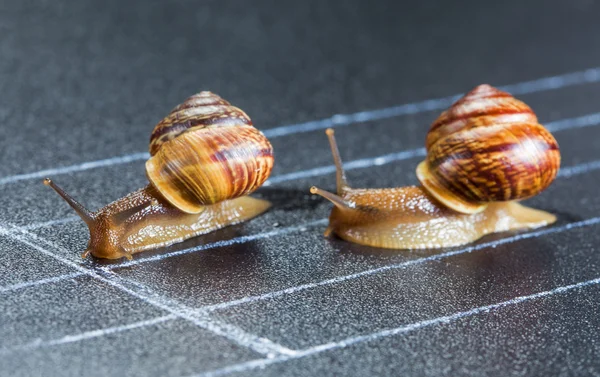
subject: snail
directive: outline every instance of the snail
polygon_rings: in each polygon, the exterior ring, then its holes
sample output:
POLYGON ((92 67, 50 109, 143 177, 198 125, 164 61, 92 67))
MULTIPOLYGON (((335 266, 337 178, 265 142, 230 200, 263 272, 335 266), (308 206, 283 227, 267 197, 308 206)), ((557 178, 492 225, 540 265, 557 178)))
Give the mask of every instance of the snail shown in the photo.
POLYGON ((150 183, 145 187, 109 204, 96 212, 90 212, 48 178, 44 179, 45 184, 52 187, 76 212, 87 225, 90 232, 88 247, 81 257, 91 255, 101 258, 116 259, 124 257, 131 259, 133 254, 144 250, 167 246, 189 238, 248 220, 266 211, 270 206, 270 202, 246 196, 263 184, 270 175, 274 161, 272 146, 264 135, 254 127, 247 114, 212 92, 200 92, 173 109, 169 115, 156 125, 150 140, 150 159, 146 161, 145 170, 150 183))
POLYGON ((438 117, 429 130, 426 141, 427 157, 418 166, 416 171, 420 186, 379 189, 355 189, 348 186, 332 128, 326 131, 336 167, 337 195, 312 186, 311 192, 327 199, 334 204, 325 235, 335 234, 346 241, 383 248, 406 249, 436 248, 457 246, 472 242, 487 234, 511 230, 536 228, 556 222, 556 217, 549 213, 524 206, 517 201, 536 195, 548 187, 556 177, 560 163, 560 154, 557 142, 547 129, 538 123, 536 115, 527 105, 508 94, 488 85, 480 85, 460 99, 438 117))

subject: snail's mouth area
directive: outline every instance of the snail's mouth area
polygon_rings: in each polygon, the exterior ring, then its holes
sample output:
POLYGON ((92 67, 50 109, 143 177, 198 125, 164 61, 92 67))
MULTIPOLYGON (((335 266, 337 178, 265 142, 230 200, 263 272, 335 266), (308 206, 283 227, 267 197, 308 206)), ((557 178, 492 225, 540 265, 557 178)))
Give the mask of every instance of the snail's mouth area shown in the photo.
POLYGON ((86 250, 82 255, 84 258, 89 255, 97 258, 112 259, 118 259, 130 256, 120 245, 119 238, 120 240, 119 234, 108 226, 107 222, 101 219, 97 219, 93 225, 89 226, 90 238, 86 250))
POLYGON ((84 259, 90 255, 96 258, 111 259, 119 259, 127 256, 127 253, 120 247, 104 242, 100 244, 95 244, 91 242, 91 238, 87 248, 82 255, 84 259))

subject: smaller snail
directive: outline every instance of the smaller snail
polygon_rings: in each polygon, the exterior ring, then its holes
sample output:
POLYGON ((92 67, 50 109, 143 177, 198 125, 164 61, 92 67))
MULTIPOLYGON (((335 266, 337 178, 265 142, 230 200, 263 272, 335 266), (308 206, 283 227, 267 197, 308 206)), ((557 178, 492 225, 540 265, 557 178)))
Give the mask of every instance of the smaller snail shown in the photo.
POLYGON ((527 105, 506 93, 487 85, 480 85, 456 102, 432 124, 426 140, 427 158, 417 167, 417 177, 423 186, 377 189, 353 189, 348 186, 332 128, 327 131, 337 171, 337 195, 314 187, 310 191, 331 201, 334 205, 325 235, 335 234, 345 240, 370 246, 399 249, 414 249, 458 246, 474 241, 487 234, 511 230, 541 227, 556 222, 556 217, 549 213, 521 205, 516 201, 536 195, 549 186, 556 176, 560 163, 559 147, 552 135, 538 123, 535 114, 527 105))
POLYGON ((192 96, 176 108, 154 128, 150 143, 151 158, 146 162, 146 173, 150 181, 149 185, 122 198, 95 212, 90 212, 49 179, 43 182, 54 189, 76 212, 88 226, 90 233, 88 246, 82 257, 93 256, 101 258, 116 259, 124 257, 131 259, 133 254, 145 250, 171 245, 189 238, 248 220, 266 211, 270 206, 270 202, 246 196, 261 186, 269 176, 274 162, 272 146, 264 135, 252 125, 250 118, 242 111, 213 93, 202 92, 192 96))

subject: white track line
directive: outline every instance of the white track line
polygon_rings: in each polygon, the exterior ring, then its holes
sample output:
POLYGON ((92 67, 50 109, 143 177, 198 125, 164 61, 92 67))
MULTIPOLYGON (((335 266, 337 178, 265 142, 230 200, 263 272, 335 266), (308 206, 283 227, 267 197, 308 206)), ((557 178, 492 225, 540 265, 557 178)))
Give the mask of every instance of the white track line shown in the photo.
POLYGON ((600 169, 600 160, 595 160, 597 161, 593 161, 586 163, 580 164, 573 166, 560 169, 557 176, 563 178, 569 178, 573 176, 589 172, 595 170, 600 169))
MULTIPOLYGON (((176 251, 145 258, 139 258, 129 261, 104 267, 106 269, 111 270, 154 261, 163 260, 171 257, 214 248, 246 243, 254 240, 265 239, 305 230, 307 228, 327 224, 328 219, 321 219, 299 225, 283 228, 269 232, 261 233, 253 235, 237 237, 232 239, 201 245, 191 248, 176 251)), ((563 178, 569 178, 576 175, 587 173, 591 171, 600 169, 600 160, 590 162, 563 168, 558 172, 558 177, 563 178)), ((69 275, 63 275, 58 277, 18 284, 11 286, 0 288, 0 292, 16 290, 27 286, 40 285, 57 281, 69 278, 69 275)), ((15 231, 6 230, 7 235, 15 231)), ((208 310, 214 310, 216 309, 208 306, 208 310)), ((0 232, 4 231, 0 227, 0 232)), ((249 297, 242 300, 250 299, 249 297)), ((296 289, 297 287, 288 289, 296 289)), ((225 305, 226 303, 217 305, 225 305)), ((510 240, 510 237, 505 240, 510 240)))
POLYGON ((198 309, 206 312, 224 309, 234 306, 265 300, 272 299, 285 295, 292 294, 305 290, 327 285, 336 284, 347 281, 396 269, 400 269, 432 261, 438 260, 487 248, 494 248, 504 244, 512 243, 517 241, 561 232, 577 228, 599 224, 600 222, 600 217, 596 217, 590 219, 572 223, 553 228, 549 228, 517 235, 456 250, 421 258, 411 260, 397 264, 385 266, 348 275, 335 277, 318 282, 300 285, 281 290, 254 296, 250 296, 239 299, 212 305, 204 306, 198 309))
MULTIPOLYGON (((161 260, 172 257, 215 248, 222 247, 254 241, 306 230, 311 227, 327 224, 328 219, 321 219, 299 225, 287 227, 268 232, 245 236, 237 237, 232 239, 201 245, 191 248, 176 251, 157 255, 152 257, 141 258, 137 258, 131 261, 123 262, 117 264, 104 266, 103 270, 109 270, 137 265, 148 262, 161 260)), ((81 271, 76 273, 67 274, 41 280, 25 282, 3 287, 0 287, 0 293, 8 292, 28 287, 58 282, 62 280, 69 279, 84 275, 81 271)), ((7 230, 6 235, 21 231, 19 230, 7 230)), ((19 228, 24 231, 27 228, 19 228)))
MULTIPOLYGON (((256 296, 251 296, 240 299, 218 304, 201 307, 197 311, 204 314, 210 311, 222 309, 266 299, 272 299, 283 295, 296 293, 306 289, 337 283, 394 269, 404 268, 410 265, 414 265, 433 260, 440 260, 452 256, 479 250, 488 247, 494 247, 524 239, 538 237, 549 234, 558 233, 572 229, 594 225, 600 223, 600 217, 599 217, 565 225, 557 228, 545 229, 537 232, 521 234, 504 239, 481 244, 455 251, 424 258, 413 260, 399 264, 366 271, 359 273, 330 279, 316 283, 307 284, 293 287, 283 290, 256 296)), ((156 318, 127 325, 91 331, 76 335, 70 335, 56 340, 33 342, 26 345, 8 349, 0 352, 12 352, 24 349, 31 349, 74 342, 130 329, 154 324, 155 323, 177 318, 175 315, 169 315, 156 318)))
MULTIPOLYGON (((349 114, 338 114, 326 119, 268 129, 264 132, 266 136, 271 138, 323 129, 331 127, 338 127, 358 123, 420 113, 428 111, 445 109, 462 96, 463 92, 450 96, 405 104, 387 108, 369 111, 365 111, 349 114)), ((507 91, 515 95, 519 95, 563 88, 570 86, 588 83, 595 83, 600 81, 600 67, 586 70, 538 79, 499 87, 499 89, 507 91)))
POLYGON ((69 216, 64 218, 42 222, 31 223, 25 226, 22 226, 21 229, 28 230, 32 230, 64 224, 80 220, 80 217, 76 216, 69 216))
MULTIPOLYGON (((344 162, 344 170, 346 171, 376 166, 384 165, 392 162, 404 160, 426 155, 426 151, 424 147, 415 149, 368 158, 353 160, 348 162, 344 162)), ((275 176, 266 181, 263 186, 268 186, 292 180, 304 179, 307 178, 321 176, 333 173, 336 171, 335 165, 326 165, 306 170, 275 176)))
MULTIPOLYGON (((253 241, 259 239, 263 239, 299 231, 305 228, 325 224, 327 220, 321 219, 313 222, 297 226, 279 229, 275 231, 240 237, 187 249, 146 258, 140 258, 132 261, 110 266, 111 269, 135 265, 151 261, 160 260, 175 256, 208 249, 253 241)), ((356 169, 385 164, 390 162, 424 153, 424 149, 418 149, 373 158, 356 160, 344 164, 347 170, 356 169)), ((555 132, 568 129, 585 127, 600 124, 600 112, 579 117, 552 122, 547 124, 548 128, 555 132)), ((572 176, 589 172, 600 168, 600 160, 590 162, 560 169, 558 177, 568 178, 572 176)), ((30 286, 56 282, 65 279, 76 277, 77 275, 66 274, 61 276, 29 282, 21 283, 5 287, 0 287, 0 293, 16 290, 30 286)), ((332 166, 322 167, 288 175, 289 179, 299 179, 299 175, 312 176, 334 172, 336 167, 332 166)), ((54 220, 30 225, 21 229, 28 230, 70 222, 79 219, 76 217, 69 217, 62 219, 54 220)), ((8 229, 6 232, 11 233, 8 229)), ((0 232, 4 232, 1 228, 0 232)))
MULTIPOLYGON (((360 159, 344 162, 344 168, 346 171, 384 165, 393 162, 410 159, 416 157, 422 157, 426 155, 425 148, 418 148, 369 158, 360 159)), ((557 132, 574 129, 600 125, 600 113, 593 113, 584 116, 565 119, 548 123, 545 126, 552 132, 557 132)), ((311 169, 275 176, 269 179, 263 186, 267 186, 288 181, 326 175, 335 172, 335 165, 327 165, 311 169)), ((78 220, 79 218, 75 216, 70 216, 65 218, 32 224, 22 227, 22 229, 31 230, 43 227, 48 227, 78 220)))
POLYGON ((94 338, 121 332, 143 327, 150 326, 179 318, 172 314, 147 320, 135 322, 127 325, 113 327, 89 331, 74 335, 67 335, 58 339, 48 340, 47 341, 41 340, 34 341, 20 346, 6 349, 0 349, 0 354, 5 354, 20 351, 30 351, 35 349, 60 345, 71 343, 94 338))
POLYGON ((54 283, 64 280, 72 279, 84 275, 80 272, 75 272, 77 273, 72 273, 38 280, 19 283, 3 287, 0 287, 0 294, 17 290, 35 286, 54 283))
POLYGON ((600 122, 600 112, 592 113, 577 117, 563 119, 546 123, 543 125, 551 132, 557 132, 565 130, 572 129, 582 128, 590 126, 597 126, 600 122))
MULTIPOLYGON (((387 108, 369 111, 365 111, 349 114, 338 114, 325 119, 267 129, 262 132, 269 138, 274 138, 299 133, 308 132, 333 127, 339 127, 364 122, 378 120, 430 111, 443 109, 447 107, 462 95, 462 93, 450 96, 405 104, 387 108)), ((600 81, 600 67, 568 73, 499 87, 500 89, 508 91, 515 95, 533 93, 589 83, 595 83, 600 81)), ((36 179, 76 172, 107 166, 122 164, 140 160, 146 160, 150 156, 146 151, 122 156, 88 162, 57 168, 10 176, 0 179, 0 185, 6 184, 28 179, 36 179)))
POLYGON ((35 172, 10 176, 0 179, 0 185, 1 185, 29 179, 37 179, 64 174, 83 171, 92 169, 102 167, 124 164, 135 161, 146 160, 149 158, 149 154, 145 152, 143 153, 136 153, 128 155, 93 161, 57 168, 43 170, 35 172))
POLYGON ((69 266, 82 273, 112 286, 141 300, 150 305, 170 313, 180 318, 188 320, 198 326, 230 340, 242 346, 268 356, 287 354, 292 354, 296 352, 274 343, 267 339, 246 332, 232 325, 221 322, 209 317, 206 313, 200 313, 174 301, 161 296, 138 283, 129 281, 107 270, 93 271, 52 252, 30 241, 30 239, 43 243, 64 254, 69 254, 67 250, 34 234, 10 224, 4 224, 2 228, 17 231, 6 235, 41 252, 69 266))
POLYGON ((196 375, 198 377, 212 377, 221 376, 233 373, 246 372, 253 369, 264 368, 270 365, 301 358, 321 353, 326 351, 344 348, 355 344, 372 341, 383 338, 410 332, 430 326, 447 324, 461 319, 488 312, 529 301, 584 288, 590 286, 600 284, 600 278, 594 279, 569 285, 563 286, 550 290, 524 296, 520 296, 513 299, 490 305, 483 306, 450 315, 439 317, 369 334, 347 338, 343 340, 324 344, 299 351, 293 355, 282 356, 270 359, 259 359, 241 363, 196 375))
MULTIPOLYGON (((351 170, 384 165, 393 162, 426 156, 426 152, 425 148, 417 148, 399 152, 368 158, 359 159, 347 162, 344 162, 344 170, 351 170)), ((562 131, 588 127, 600 125, 600 113, 593 113, 578 117, 564 119, 557 121, 546 123, 545 126, 549 131, 554 133, 562 131)), ((334 173, 336 169, 334 165, 326 165, 306 170, 275 176, 269 179, 263 186, 267 186, 293 180, 309 178, 334 173)))

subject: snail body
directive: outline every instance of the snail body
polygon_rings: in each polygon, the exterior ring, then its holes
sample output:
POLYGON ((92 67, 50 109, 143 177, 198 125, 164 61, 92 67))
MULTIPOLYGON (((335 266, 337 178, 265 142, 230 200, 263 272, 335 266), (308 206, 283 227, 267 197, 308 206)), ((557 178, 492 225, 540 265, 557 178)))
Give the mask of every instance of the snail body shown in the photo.
POLYGON ((272 147, 264 135, 253 126, 249 117, 242 111, 213 93, 201 92, 189 98, 175 109, 154 128, 150 143, 151 158, 146 162, 146 171, 150 184, 104 207, 96 212, 90 212, 49 179, 44 180, 45 184, 51 186, 79 215, 88 226, 90 233, 88 248, 81 256, 92 255, 99 258, 118 259, 145 250, 166 246, 231 225, 243 222, 261 214, 270 207, 270 202, 246 196, 263 184, 270 174, 274 160, 272 147))
POLYGON ((325 233, 326 237, 333 233, 345 240, 356 243, 375 247, 395 249, 422 249, 458 246, 472 242, 488 234, 511 230, 540 227, 552 223, 556 220, 554 215, 524 206, 514 201, 491 203, 483 211, 469 215, 456 212, 443 205, 420 186, 379 189, 354 189, 348 187, 334 198, 329 198, 332 194, 316 188, 311 189, 311 193, 321 195, 335 203, 329 218, 329 227, 325 233))
POLYGON ((537 228, 556 222, 556 217, 549 213, 524 206, 516 201, 538 194, 550 184, 558 172, 560 157, 557 143, 549 132, 537 123, 537 119, 529 107, 508 94, 486 85, 481 85, 463 97, 433 123, 426 144, 429 155, 417 168, 417 174, 422 186, 379 189, 356 189, 348 187, 332 129, 327 131, 337 171, 337 195, 312 186, 311 193, 323 196, 334 204, 326 235, 334 233, 341 238, 356 243, 383 248, 410 249, 449 247, 470 243, 490 233, 512 230, 537 228))

